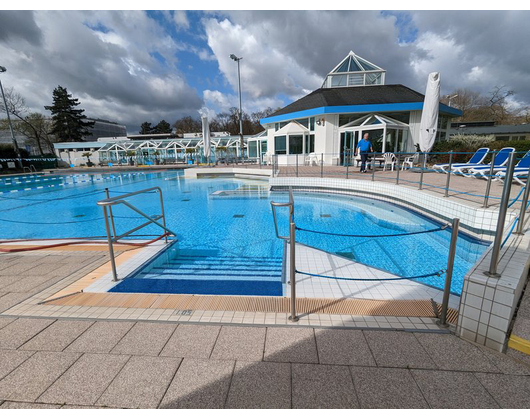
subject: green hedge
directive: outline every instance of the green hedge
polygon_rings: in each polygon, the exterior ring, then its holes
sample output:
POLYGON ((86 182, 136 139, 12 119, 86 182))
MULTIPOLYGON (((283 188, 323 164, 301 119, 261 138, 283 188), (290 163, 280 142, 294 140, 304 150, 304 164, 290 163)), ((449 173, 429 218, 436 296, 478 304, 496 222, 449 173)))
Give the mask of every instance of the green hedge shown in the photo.
MULTIPOLYGON (((436 142, 431 152, 444 153, 449 153, 451 150, 456 153, 463 153, 453 155, 453 162, 456 163, 467 162, 473 155, 476 150, 481 147, 488 147, 490 151, 499 150, 505 147, 514 147, 517 152, 523 152, 516 156, 521 159, 523 153, 530 151, 530 140, 511 141, 507 140, 486 141, 483 145, 478 145, 474 150, 470 150, 469 147, 463 145, 460 141, 449 140, 436 142)), ((437 163, 448 163, 449 159, 449 155, 431 155, 428 162, 437 163)), ((485 161, 485 162, 489 162, 489 156, 485 161)))

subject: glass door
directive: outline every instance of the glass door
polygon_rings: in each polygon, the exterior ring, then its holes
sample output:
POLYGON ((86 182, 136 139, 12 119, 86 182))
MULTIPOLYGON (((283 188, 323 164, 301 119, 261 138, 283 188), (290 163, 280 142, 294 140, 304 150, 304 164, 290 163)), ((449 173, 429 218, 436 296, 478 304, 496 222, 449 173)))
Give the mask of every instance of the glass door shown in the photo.
POLYGON ((341 133, 340 156, 340 165, 346 165, 350 166, 351 165, 357 142, 357 136, 358 132, 354 131, 348 131, 341 133))

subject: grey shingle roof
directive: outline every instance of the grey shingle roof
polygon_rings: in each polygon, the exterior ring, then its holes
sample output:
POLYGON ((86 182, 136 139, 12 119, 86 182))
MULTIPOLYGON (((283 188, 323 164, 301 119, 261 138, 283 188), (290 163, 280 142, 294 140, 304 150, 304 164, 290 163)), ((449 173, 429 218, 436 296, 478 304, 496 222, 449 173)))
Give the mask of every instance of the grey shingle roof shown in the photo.
POLYGON ((271 115, 270 117, 316 108, 330 106, 357 105, 382 104, 398 103, 423 102, 425 96, 403 85, 397 84, 395 85, 379 85, 361 86, 338 88, 321 88, 290 104, 271 115))

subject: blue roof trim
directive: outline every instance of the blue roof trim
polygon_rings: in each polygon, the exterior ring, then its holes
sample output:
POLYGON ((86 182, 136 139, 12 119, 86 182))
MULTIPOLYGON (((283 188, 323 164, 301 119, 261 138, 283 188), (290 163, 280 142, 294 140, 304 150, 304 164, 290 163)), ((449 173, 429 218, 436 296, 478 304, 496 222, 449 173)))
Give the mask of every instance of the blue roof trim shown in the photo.
MULTIPOLYGON (((375 104, 363 105, 355 105, 335 106, 321 107, 285 114, 273 117, 264 118, 260 120, 261 124, 273 123, 283 121, 310 117, 325 114, 350 113, 363 113, 380 112, 405 111, 422 110, 423 106, 423 102, 412 102, 408 103, 375 104)), ((462 111, 458 109, 450 107, 444 104, 440 104, 439 111, 457 116, 462 116, 462 111)))

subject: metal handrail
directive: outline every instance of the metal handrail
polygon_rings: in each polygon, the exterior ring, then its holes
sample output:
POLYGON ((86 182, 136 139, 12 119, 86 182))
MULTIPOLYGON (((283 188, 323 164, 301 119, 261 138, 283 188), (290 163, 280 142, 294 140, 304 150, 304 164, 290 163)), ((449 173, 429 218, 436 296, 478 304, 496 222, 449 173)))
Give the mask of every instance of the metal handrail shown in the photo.
POLYGON ((292 187, 289 187, 289 202, 285 203, 278 203, 271 201, 271 205, 275 227, 276 235, 280 239, 282 239, 289 244, 290 261, 289 280, 291 295, 290 299, 291 313, 289 320, 296 323, 299 319, 296 313, 296 277, 295 254, 296 241, 295 236, 296 227, 294 221, 294 199, 292 189, 292 187), (289 237, 279 235, 277 223, 276 210, 277 207, 289 207, 289 237))
POLYGON ((109 196, 108 187, 106 189, 107 198, 103 200, 98 201, 97 205, 103 208, 105 224, 109 248, 113 277, 114 282, 118 280, 113 244, 119 240, 151 224, 155 224, 164 230, 164 237, 166 244, 168 233, 176 237, 176 233, 166 227, 165 213, 164 208, 162 191, 160 187, 151 187, 146 189, 124 194, 114 197, 109 196), (123 204, 143 217, 147 219, 147 222, 133 228, 122 234, 117 236, 114 221, 114 217, 112 211, 112 206, 119 204, 123 204), (161 214, 150 216, 146 214, 125 200, 126 198, 153 191, 158 192, 160 198, 161 214), (162 223, 157 222, 162 218, 162 223), (109 222, 109 214, 110 216, 110 225, 109 222), (112 234, 111 232, 112 225, 112 234))
POLYGON ((289 219, 290 223, 294 223, 294 200, 292 191, 292 187, 289 187, 289 202, 285 203, 279 203, 271 201, 271 205, 274 223, 275 231, 277 238, 289 241, 291 237, 284 236, 280 236, 277 223, 276 208, 279 207, 289 207, 289 219))

